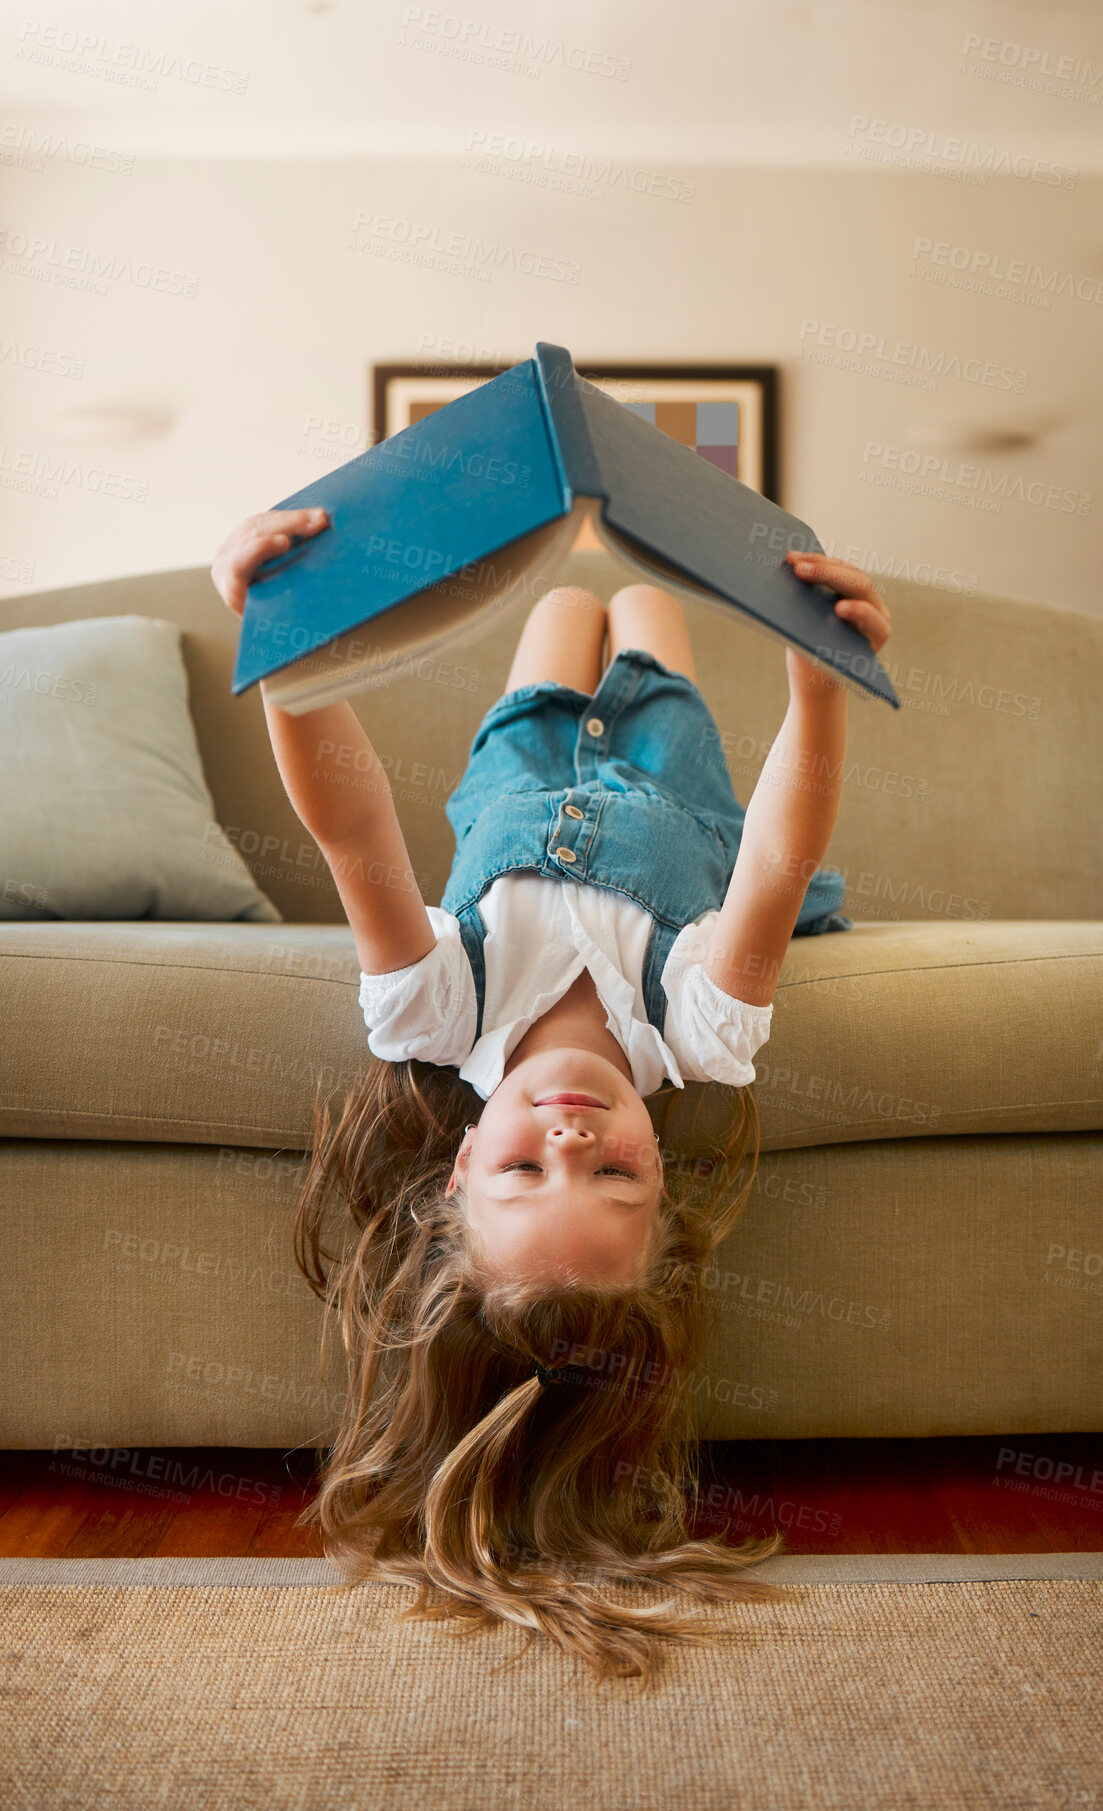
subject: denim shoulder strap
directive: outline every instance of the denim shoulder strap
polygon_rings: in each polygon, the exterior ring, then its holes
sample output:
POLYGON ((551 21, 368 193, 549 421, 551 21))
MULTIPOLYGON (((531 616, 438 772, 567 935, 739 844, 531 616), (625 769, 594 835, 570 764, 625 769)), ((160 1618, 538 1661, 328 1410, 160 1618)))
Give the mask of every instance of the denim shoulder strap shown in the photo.
POLYGON ((482 1036, 486 983, 484 948, 486 932, 485 924, 476 902, 473 901, 457 914, 462 942, 471 966, 477 1002, 477 1018, 475 1042, 482 1036))
POLYGON ((642 993, 649 1023, 663 1036, 668 1001, 660 980, 664 966, 679 932, 678 928, 654 917, 642 971, 642 993))

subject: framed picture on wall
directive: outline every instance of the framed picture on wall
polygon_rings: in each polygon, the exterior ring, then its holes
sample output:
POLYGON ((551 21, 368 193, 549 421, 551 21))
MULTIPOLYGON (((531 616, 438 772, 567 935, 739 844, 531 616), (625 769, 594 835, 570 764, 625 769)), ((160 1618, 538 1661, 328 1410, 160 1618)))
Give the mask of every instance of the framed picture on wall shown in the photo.
MULTIPOLYGON (((578 374, 665 433, 777 503, 779 458, 777 412, 778 372, 775 366, 622 365, 598 362, 578 369, 578 374)), ((372 371, 372 444, 393 435, 507 369, 510 365, 423 365, 376 365, 372 371)), ((601 546, 588 527, 575 544, 578 548, 601 546)))

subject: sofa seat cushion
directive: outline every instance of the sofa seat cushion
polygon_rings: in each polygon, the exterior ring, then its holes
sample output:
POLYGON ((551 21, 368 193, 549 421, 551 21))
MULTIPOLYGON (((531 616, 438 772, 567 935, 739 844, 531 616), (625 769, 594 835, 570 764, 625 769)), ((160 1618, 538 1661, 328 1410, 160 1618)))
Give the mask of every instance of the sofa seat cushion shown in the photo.
MULTIPOLYGON (((307 1149, 316 1097, 344 1097, 372 1060, 358 1000, 359 967, 347 926, 142 922, 0 924, 0 978, 5 1006, 5 1059, 0 1095, 0 1134, 11 1137, 93 1139, 307 1149)), ((1100 1001, 1103 997, 1103 924, 1067 921, 962 923, 936 920, 856 925, 850 932, 794 940, 783 963, 770 1041, 755 1058, 763 1149, 930 1135, 1093 1130, 1103 1127, 1100 1001)), ((710 1136, 727 1124, 730 1090, 710 1084, 699 1123, 710 1136)), ((695 1091, 691 1086, 670 1120, 670 1143, 681 1149, 679 1125, 695 1091)))
POLYGON ((0 1092, 0 1131, 12 1136, 308 1148, 314 1095, 348 1091, 371 1058, 357 1001, 359 968, 350 930, 346 926, 102 922, 0 925, 0 975, 11 1033, 10 1062, 0 1092))
POLYGON ((783 966, 769 1043, 755 1056, 757 1099, 765 1148, 774 1149, 907 1136, 1094 1130, 1103 1128, 1103 923, 1092 921, 924 921, 858 924, 849 932, 792 941, 783 966))

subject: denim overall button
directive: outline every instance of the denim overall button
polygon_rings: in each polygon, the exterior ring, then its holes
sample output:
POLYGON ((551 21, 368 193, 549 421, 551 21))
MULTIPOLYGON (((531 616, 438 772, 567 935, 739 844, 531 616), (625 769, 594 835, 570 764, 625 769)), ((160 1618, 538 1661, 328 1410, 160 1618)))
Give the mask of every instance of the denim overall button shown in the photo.
POLYGON ((566 815, 576 819, 581 819, 584 814, 580 809, 573 805, 567 804, 564 808, 566 815))
POLYGON ((577 858, 576 853, 572 850, 568 848, 558 847, 553 851, 557 859, 566 864, 571 864, 575 862, 577 858))
POLYGON ((599 718, 593 717, 587 721, 586 726, 587 731, 592 737, 599 738, 604 732, 604 722, 599 718))

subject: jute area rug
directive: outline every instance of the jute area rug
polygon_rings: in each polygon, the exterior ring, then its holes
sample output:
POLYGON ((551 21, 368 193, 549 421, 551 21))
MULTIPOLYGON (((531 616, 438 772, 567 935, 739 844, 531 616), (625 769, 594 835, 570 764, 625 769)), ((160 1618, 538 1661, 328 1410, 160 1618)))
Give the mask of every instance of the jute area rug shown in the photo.
MULTIPOLYGON (((601 1684, 545 1642, 512 1666, 525 1638, 511 1629, 453 1639, 440 1625, 397 1622, 412 1593, 400 1586, 369 1585, 341 1597, 326 1592, 335 1576, 323 1560, 0 1560, 0 1802, 4 1807, 200 1811, 312 1811, 344 1806, 382 1811, 690 1811, 996 1807, 1103 1806, 1099 1689, 1103 1658, 1103 1554, 975 1557, 774 1558, 755 1571, 793 1589, 786 1603, 707 1608, 708 1645, 669 1652, 647 1694, 622 1680, 601 1684)), ((621 1587, 622 1601, 649 1601, 639 1587, 621 1587)))

